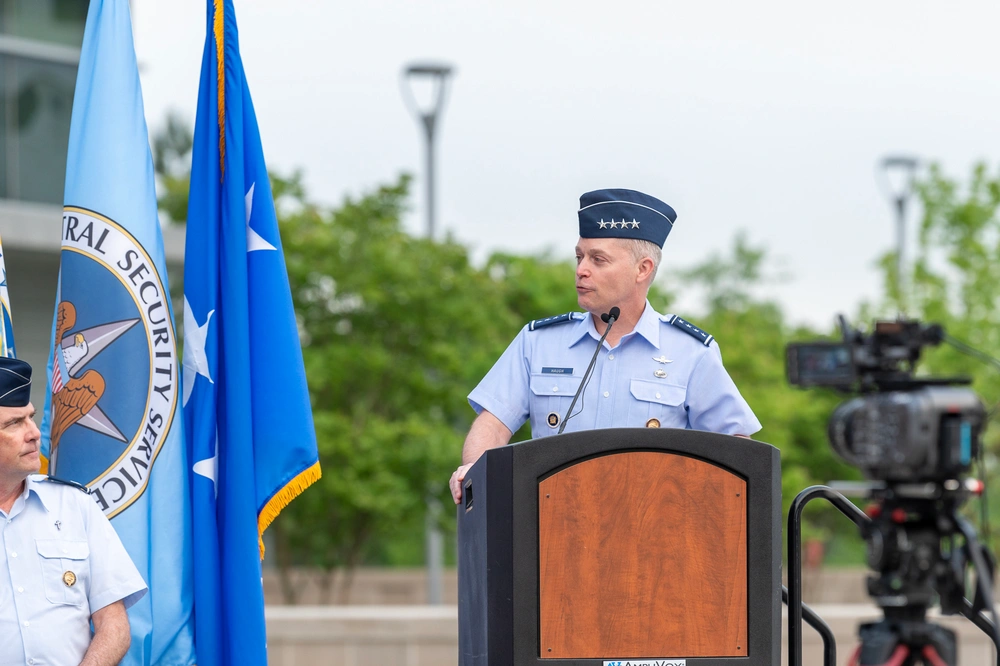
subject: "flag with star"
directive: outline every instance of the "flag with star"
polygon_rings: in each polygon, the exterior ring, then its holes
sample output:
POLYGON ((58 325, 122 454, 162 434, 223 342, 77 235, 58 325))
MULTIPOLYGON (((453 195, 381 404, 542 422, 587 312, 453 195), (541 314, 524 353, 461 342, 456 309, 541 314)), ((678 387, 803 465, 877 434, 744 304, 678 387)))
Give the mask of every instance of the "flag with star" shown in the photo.
POLYGON ((2 248, 2 243, 0 243, 0 318, 3 318, 0 322, 0 356, 16 358, 13 328, 11 310, 8 289, 4 255, 2 248))
MULTIPOLYGON (((73 101, 66 168, 59 276, 47 367, 48 380, 41 443, 44 471, 88 486, 91 496, 110 520, 150 591, 128 610, 132 644, 121 664, 187 666, 195 663, 189 476, 180 403, 180 365, 154 181, 154 174, 134 45, 128 0, 90 0, 73 101)), ((59 640, 58 630, 51 631, 48 640, 59 640)))
POLYGON ((194 523, 195 633, 199 664, 254 666, 267 664, 261 565, 264 531, 281 509, 321 475, 304 366, 273 200, 254 111, 239 52, 237 26, 231 0, 208 0, 207 27, 195 130, 186 240, 185 271, 183 405, 192 470, 191 485, 194 523))

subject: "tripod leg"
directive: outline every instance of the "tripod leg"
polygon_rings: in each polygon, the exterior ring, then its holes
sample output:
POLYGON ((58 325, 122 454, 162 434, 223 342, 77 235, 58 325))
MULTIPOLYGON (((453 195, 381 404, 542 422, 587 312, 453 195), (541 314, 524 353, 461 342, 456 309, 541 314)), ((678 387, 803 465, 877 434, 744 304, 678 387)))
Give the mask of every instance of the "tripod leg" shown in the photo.
POLYGON ((897 630, 894 625, 886 620, 878 622, 862 624, 859 628, 860 647, 856 659, 857 666, 902 666, 910 656, 910 650, 906 643, 902 642, 897 630))
POLYGON ((922 651, 922 656, 929 666, 957 666, 953 664, 949 664, 944 660, 933 646, 927 644, 922 651))
POLYGON ((865 650, 864 644, 859 650, 859 659, 856 666, 902 666, 910 656, 910 648, 905 645, 899 644, 895 648, 887 659, 868 650, 865 650))

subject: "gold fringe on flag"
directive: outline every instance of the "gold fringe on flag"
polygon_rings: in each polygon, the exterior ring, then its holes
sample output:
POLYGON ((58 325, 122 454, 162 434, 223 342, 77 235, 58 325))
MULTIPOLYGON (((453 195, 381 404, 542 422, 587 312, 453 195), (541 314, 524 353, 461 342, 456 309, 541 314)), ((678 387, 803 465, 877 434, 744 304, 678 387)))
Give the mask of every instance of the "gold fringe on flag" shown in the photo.
POLYGON ((260 557, 264 558, 265 549, 262 537, 264 532, 267 528, 285 507, 308 487, 321 478, 320 464, 318 461, 311 466, 297 475, 287 484, 270 498, 258 515, 258 530, 260 557))

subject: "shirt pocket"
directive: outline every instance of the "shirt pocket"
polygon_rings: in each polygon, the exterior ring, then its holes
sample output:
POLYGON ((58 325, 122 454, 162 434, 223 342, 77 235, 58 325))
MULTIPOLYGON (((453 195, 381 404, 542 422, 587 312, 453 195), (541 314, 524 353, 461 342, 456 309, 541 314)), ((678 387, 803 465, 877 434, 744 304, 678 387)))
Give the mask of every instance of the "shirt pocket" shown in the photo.
POLYGON ((565 416, 573 397, 580 386, 583 377, 568 375, 544 374, 531 374, 530 379, 530 416, 533 433, 543 433, 547 431, 552 434, 556 433, 565 416), (556 414, 557 418, 548 418, 552 414, 556 414))
POLYGON ((666 384, 661 382, 647 380, 633 379, 630 383, 630 391, 634 399, 633 405, 630 411, 629 426, 646 426, 652 418, 659 422, 659 427, 672 428, 687 428, 688 424, 686 405, 686 387, 666 384))
POLYGON ((89 579, 89 544, 85 541, 76 541, 53 539, 36 539, 36 549, 40 565, 46 599, 53 604, 64 604, 78 606, 84 603, 87 598, 86 591, 89 579))

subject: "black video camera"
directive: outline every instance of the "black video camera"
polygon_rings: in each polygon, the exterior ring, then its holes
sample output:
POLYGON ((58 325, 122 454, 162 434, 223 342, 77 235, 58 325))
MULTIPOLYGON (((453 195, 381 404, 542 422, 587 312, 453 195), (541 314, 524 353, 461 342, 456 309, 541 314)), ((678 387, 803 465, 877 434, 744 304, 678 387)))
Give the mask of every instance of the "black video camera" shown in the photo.
POLYGON ((938 482, 963 476, 978 455, 986 417, 984 406, 972 390, 961 387, 972 383, 968 378, 914 378, 915 367, 924 346, 939 344, 945 336, 942 326, 906 320, 876 322, 873 332, 867 335, 849 328, 841 315, 840 320, 843 337, 842 343, 821 342, 793 343, 786 347, 786 367, 789 383, 802 387, 819 386, 863 394, 838 406, 829 422, 829 436, 833 450, 848 463, 860 469, 869 478, 889 483, 938 482))

